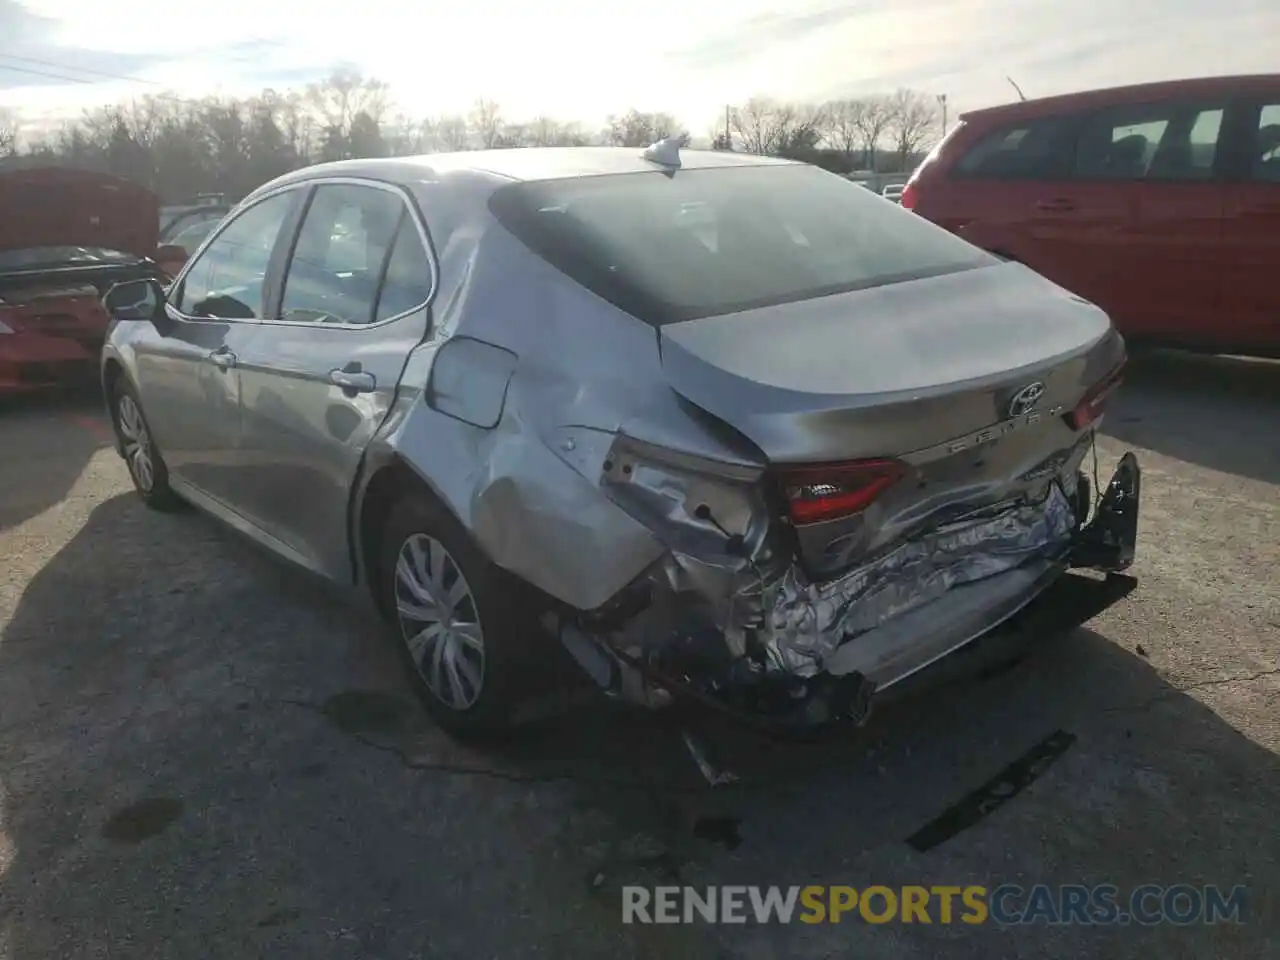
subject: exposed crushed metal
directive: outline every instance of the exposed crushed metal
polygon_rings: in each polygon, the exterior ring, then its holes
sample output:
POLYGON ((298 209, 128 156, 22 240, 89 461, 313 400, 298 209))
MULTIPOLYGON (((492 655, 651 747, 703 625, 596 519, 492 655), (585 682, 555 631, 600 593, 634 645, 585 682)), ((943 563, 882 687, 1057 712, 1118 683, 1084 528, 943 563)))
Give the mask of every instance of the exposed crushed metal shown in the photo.
POLYGON ((760 591, 762 630, 771 668, 808 677, 823 669, 824 660, 839 646, 899 615, 937 599, 954 587, 1004 573, 1033 558, 1060 553, 1069 540, 1076 520, 1065 494, 1055 483, 1044 502, 1014 505, 994 515, 950 523, 906 542, 876 560, 827 583, 810 583, 797 565, 788 569, 781 579, 760 591))
POLYGON ((567 648, 605 690, 622 698, 656 707, 675 697, 694 697, 749 722, 762 719, 781 731, 802 732, 838 720, 865 722, 876 686, 862 671, 832 670, 832 654, 887 625, 937 605, 939 621, 952 613, 945 604, 964 587, 1020 574, 1010 614, 1032 599, 1070 565, 1120 571, 1132 558, 1139 475, 1135 459, 1127 455, 1089 523, 1091 486, 1078 468, 1091 443, 1086 441, 1051 459, 1057 471, 1038 500, 1025 497, 966 512, 926 529, 835 578, 815 581, 778 541, 778 528, 765 529, 748 513, 732 513, 733 499, 720 490, 722 504, 741 534, 722 524, 697 496, 702 509, 688 507, 690 489, 667 474, 628 471, 647 494, 651 529, 664 529, 653 518, 661 516, 685 551, 672 549, 598 618, 560 624, 559 632, 567 648), (666 500, 654 493, 665 486, 666 500))

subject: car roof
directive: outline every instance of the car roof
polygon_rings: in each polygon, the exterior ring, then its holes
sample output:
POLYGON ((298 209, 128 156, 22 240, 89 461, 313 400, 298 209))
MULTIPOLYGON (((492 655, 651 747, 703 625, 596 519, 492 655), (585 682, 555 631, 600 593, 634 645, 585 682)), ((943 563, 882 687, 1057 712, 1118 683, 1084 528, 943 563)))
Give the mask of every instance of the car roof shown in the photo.
MULTIPOLYGON (((464 151, 404 157, 336 161, 314 165, 285 175, 259 188, 257 194, 289 184, 325 178, 345 176, 404 184, 468 174, 484 176, 500 181, 533 181, 577 178, 668 169, 644 159, 643 148, 611 147, 539 147, 464 151)), ((796 164, 793 160, 724 151, 700 150, 680 150, 682 169, 693 169, 796 164)))
POLYGON ((1096 89, 1009 103, 962 113, 959 118, 967 123, 1041 116, 1051 113, 1093 108, 1115 104, 1139 103, 1176 97, 1194 97, 1228 95, 1274 94, 1280 92, 1280 74, 1258 74, 1193 78, 1096 89))

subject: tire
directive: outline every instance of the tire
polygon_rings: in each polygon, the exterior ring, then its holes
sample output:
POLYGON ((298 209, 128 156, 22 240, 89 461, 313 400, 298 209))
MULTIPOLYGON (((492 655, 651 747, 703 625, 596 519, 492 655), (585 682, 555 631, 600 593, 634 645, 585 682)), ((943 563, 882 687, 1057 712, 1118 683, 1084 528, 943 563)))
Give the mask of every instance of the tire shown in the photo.
POLYGON ((167 466, 151 438, 152 434, 136 392, 130 383, 122 376, 117 379, 112 392, 111 410, 113 425, 120 443, 126 465, 138 496, 147 507, 168 513, 181 507, 182 502, 170 486, 167 466))
POLYGON ((536 608, 531 589, 487 559, 454 516, 427 495, 405 497, 391 509, 377 552, 377 584, 379 606, 386 614, 389 634, 417 695, 435 724, 459 740, 497 738, 512 731, 515 709, 526 692, 533 645, 543 635, 536 623, 536 608), (440 574, 445 587, 435 593, 453 593, 456 604, 434 605, 423 590, 440 574), (453 629, 442 633, 438 624, 452 621, 453 629), (405 605, 418 610, 419 616, 405 615, 405 605), (414 591, 409 579, 413 577, 420 590, 414 591))

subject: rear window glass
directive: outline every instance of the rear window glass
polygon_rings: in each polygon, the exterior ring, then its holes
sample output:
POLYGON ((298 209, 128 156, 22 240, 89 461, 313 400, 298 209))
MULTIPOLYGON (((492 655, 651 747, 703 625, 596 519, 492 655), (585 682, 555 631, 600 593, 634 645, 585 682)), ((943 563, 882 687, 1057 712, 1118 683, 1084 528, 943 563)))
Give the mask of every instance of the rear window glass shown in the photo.
POLYGON ((956 168, 961 175, 1010 179, 1046 177, 1065 173, 1070 164, 1070 152, 1073 128, 1068 118, 1042 118, 1022 122, 997 129, 981 139, 962 157, 956 168))
POLYGON ((961 271, 997 262, 989 255, 897 205, 834 174, 806 165, 755 166, 628 174, 512 184, 497 191, 490 202, 495 216, 535 253, 593 292, 642 320, 657 325, 775 305, 961 271))

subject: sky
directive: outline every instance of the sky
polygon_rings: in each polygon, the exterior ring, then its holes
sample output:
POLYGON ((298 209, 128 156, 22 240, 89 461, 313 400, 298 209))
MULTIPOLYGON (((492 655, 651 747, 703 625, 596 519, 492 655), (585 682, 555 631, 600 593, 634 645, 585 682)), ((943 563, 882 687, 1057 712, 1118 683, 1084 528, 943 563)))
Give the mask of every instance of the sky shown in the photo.
POLYGON ((36 122, 77 115, 82 108, 167 91, 186 97, 251 95, 266 87, 300 87, 344 66, 389 82, 397 107, 415 117, 464 112, 478 98, 495 100, 511 121, 544 115, 591 124, 632 107, 671 112, 697 135, 710 129, 728 105, 756 95, 818 100, 910 87, 947 95, 953 113, 1016 98, 1005 76, 1013 77, 1028 97, 1101 86, 1211 74, 1280 72, 1280 0, 847 0, 648 0, 626 4, 597 0, 368 0, 287 4, 276 0, 94 0, 0 0, 0 106, 36 122))

